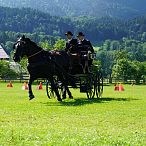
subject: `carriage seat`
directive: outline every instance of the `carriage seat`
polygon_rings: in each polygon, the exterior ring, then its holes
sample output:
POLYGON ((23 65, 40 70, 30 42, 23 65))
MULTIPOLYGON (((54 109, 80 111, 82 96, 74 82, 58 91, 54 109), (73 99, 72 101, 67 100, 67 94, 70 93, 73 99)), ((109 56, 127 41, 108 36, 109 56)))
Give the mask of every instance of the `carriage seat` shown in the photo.
POLYGON ((57 50, 54 50, 50 51, 51 55, 56 56, 60 56, 61 55, 59 51, 57 50))
POLYGON ((77 70, 73 72, 80 73, 84 73, 84 74, 91 71, 89 71, 89 67, 92 65, 91 52, 89 51, 81 51, 77 53, 74 53, 70 54, 71 58, 71 65, 74 71, 75 70, 77 70))

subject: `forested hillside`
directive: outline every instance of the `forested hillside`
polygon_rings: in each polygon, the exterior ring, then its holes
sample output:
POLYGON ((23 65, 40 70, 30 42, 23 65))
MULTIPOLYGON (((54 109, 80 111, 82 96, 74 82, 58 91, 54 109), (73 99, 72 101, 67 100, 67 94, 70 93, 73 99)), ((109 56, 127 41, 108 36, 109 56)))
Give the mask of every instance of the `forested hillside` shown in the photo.
POLYGON ((74 17, 74 19, 60 17, 52 16, 48 14, 27 8, 17 9, 18 8, 11 9, 13 8, 6 8, 0 7, 0 29, 2 32, 7 31, 19 32, 32 33, 41 33, 46 35, 55 36, 59 36, 64 37, 64 33, 68 30, 72 30, 76 35, 78 31, 82 31, 86 34, 87 38, 94 42, 105 41, 103 40, 110 39, 114 39, 119 40, 124 37, 130 36, 133 37, 138 33, 142 33, 146 31, 146 15, 132 19, 128 21, 123 21, 118 19, 107 17, 100 18, 90 17, 74 17))
POLYGON ((67 30, 71 30, 76 36, 77 32, 83 31, 88 39, 90 39, 93 44, 98 46, 96 62, 103 71, 105 77, 112 77, 119 79, 121 78, 125 80, 134 78, 135 80, 136 78, 138 83, 142 76, 142 75, 146 74, 144 67, 146 64, 146 19, 146 15, 139 16, 129 20, 123 20, 115 18, 107 17, 103 17, 99 18, 87 16, 74 17, 74 18, 67 17, 51 16, 50 14, 42 12, 28 8, 20 8, 22 9, 14 8, 8 8, 0 7, 0 42, 3 47, 9 55, 12 50, 13 45, 19 35, 25 34, 28 37, 40 45, 44 48, 51 49, 55 48, 62 49, 65 43, 64 40, 57 41, 59 37, 61 38, 65 38, 64 34, 67 30))
POLYGON ((67 20, 57 17, 51 16, 48 14, 43 13, 36 10, 28 9, 30 8, 24 9, 26 8, 19 9, 15 8, 17 9, 6 8, 0 7, 0 30, 5 31, 25 32, 33 33, 34 32, 45 32, 46 34, 55 35, 60 35, 65 32, 64 31, 65 27, 67 29, 65 30, 72 29, 68 23, 67 24, 67 20))
POLYGON ((140 15, 146 13, 146 9, 145 4, 146 6, 146 1, 144 0, 139 0, 141 1, 135 0, 36 0, 10 0, 1 0, 0 2, 0 6, 16 7, 20 8, 25 7, 29 7, 35 9, 41 10, 41 11, 49 13, 52 15, 63 16, 79 16, 83 15, 99 17, 106 16, 122 18, 131 18, 131 17, 140 15))

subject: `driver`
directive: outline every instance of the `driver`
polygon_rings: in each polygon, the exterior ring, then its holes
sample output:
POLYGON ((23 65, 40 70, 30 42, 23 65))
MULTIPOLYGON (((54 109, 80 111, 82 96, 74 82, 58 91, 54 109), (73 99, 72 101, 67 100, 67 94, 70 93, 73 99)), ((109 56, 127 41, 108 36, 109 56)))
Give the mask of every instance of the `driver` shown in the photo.
POLYGON ((65 50, 66 52, 75 53, 76 53, 77 49, 77 43, 78 45, 77 39, 75 39, 74 40, 73 35, 71 31, 67 31, 65 34, 67 39, 65 50))

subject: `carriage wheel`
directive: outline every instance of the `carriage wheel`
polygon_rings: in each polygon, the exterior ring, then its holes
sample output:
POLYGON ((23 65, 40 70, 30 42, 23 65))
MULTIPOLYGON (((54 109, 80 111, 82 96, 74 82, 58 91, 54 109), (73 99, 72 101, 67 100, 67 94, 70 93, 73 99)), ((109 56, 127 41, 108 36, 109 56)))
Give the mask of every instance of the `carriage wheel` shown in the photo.
MULTIPOLYGON (((56 97, 55 91, 54 93, 52 86, 51 88, 51 84, 48 80, 47 82, 46 86, 46 90, 48 98, 54 97, 55 99, 56 97)), ((63 88, 62 90, 62 84, 58 81, 56 77, 54 77, 54 82, 56 85, 58 89, 60 96, 62 96, 62 92, 63 88)))
POLYGON ((55 94, 52 88, 51 87, 51 83, 48 81, 47 80, 46 86, 46 90, 48 98, 50 99, 50 98, 55 96, 55 94))
POLYGON ((49 99, 50 99, 52 95, 52 91, 53 92, 49 81, 47 81, 46 86, 46 92, 49 99))
POLYGON ((95 81, 93 75, 90 75, 87 80, 86 88, 87 88, 86 92, 88 99, 94 98, 95 94, 95 81))
POLYGON ((98 72, 96 76, 96 84, 95 82, 96 90, 96 94, 97 98, 100 98, 102 96, 103 90, 103 77, 101 72, 98 72))

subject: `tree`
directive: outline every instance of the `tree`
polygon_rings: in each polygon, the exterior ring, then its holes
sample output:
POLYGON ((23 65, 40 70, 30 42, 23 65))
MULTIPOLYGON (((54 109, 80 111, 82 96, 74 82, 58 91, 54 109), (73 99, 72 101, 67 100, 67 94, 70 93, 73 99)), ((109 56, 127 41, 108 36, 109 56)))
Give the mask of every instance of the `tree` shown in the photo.
POLYGON ((142 74, 143 76, 145 72, 144 66, 143 64, 137 61, 135 61, 133 62, 127 59, 122 59, 118 60, 116 64, 113 66, 112 73, 112 77, 115 77, 113 78, 120 80, 118 79, 123 79, 125 83, 128 79, 132 79, 135 80, 137 84, 139 83, 141 78, 142 78, 142 74))
POLYGON ((50 45, 49 41, 43 41, 45 42, 40 42, 39 45, 44 49, 48 50, 52 50, 52 46, 50 45))
POLYGON ((23 58, 20 62, 21 69, 21 73, 27 73, 27 65, 28 61, 27 58, 23 58))
POLYGON ((146 32, 143 32, 142 34, 142 38, 141 39, 143 42, 146 41, 146 32))
POLYGON ((112 77, 116 79, 123 79, 126 83, 127 79, 131 79, 132 73, 132 68, 131 63, 128 59, 124 58, 125 59, 121 59, 117 60, 117 63, 113 66, 112 73, 112 77))
POLYGON ((128 59, 129 57, 129 55, 127 51, 125 50, 117 50, 119 51, 115 51, 114 54, 114 59, 117 63, 117 60, 124 59, 128 59))
POLYGON ((111 41, 110 48, 110 50, 119 50, 120 48, 120 42, 118 41, 111 41))
POLYGON ((111 40, 106 40, 103 45, 103 50, 107 50, 108 52, 110 50, 111 40))
POLYGON ((98 51, 97 54, 96 58, 98 58, 96 60, 101 62, 101 68, 103 71, 103 75, 106 77, 111 76, 112 72, 112 68, 114 63, 114 53, 111 51, 98 51))
POLYGON ((5 45, 5 48, 8 54, 9 52, 9 55, 13 47, 14 43, 15 42, 7 41, 5 45))
POLYGON ((142 79, 142 77, 145 73, 145 68, 143 63, 136 61, 132 62, 131 61, 132 67, 132 72, 131 72, 133 76, 133 77, 135 80, 137 84, 139 84, 141 79, 142 79))
POLYGON ((59 50, 64 50, 66 42, 64 39, 58 39, 54 45, 54 49, 59 50))
POLYGON ((8 62, 2 60, 1 62, 0 60, 0 74, 1 78, 8 78, 9 79, 14 78, 18 76, 18 72, 17 74, 14 70, 11 69, 8 62))

